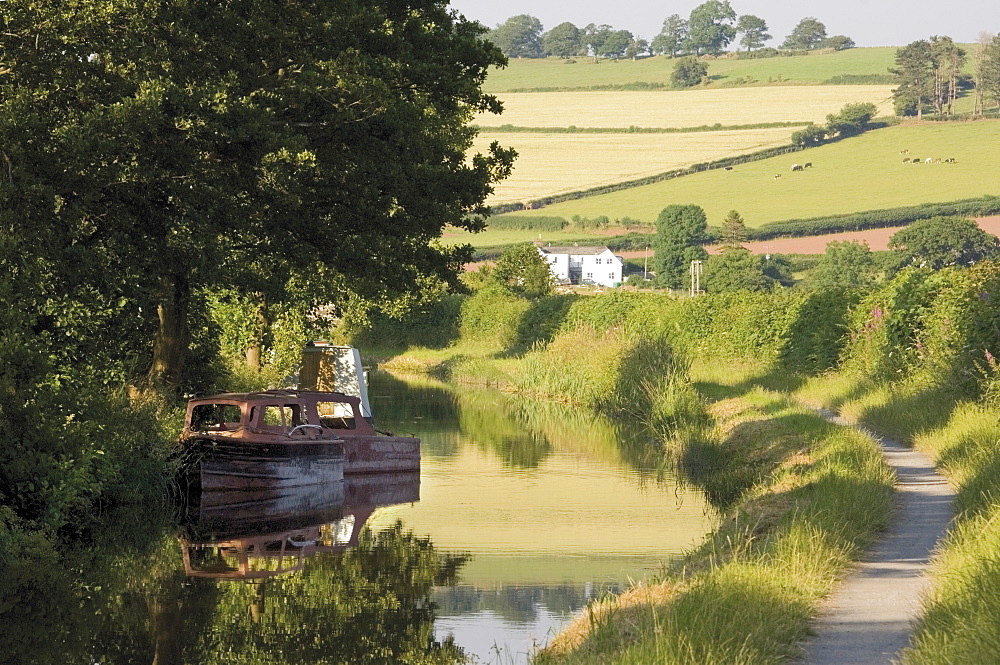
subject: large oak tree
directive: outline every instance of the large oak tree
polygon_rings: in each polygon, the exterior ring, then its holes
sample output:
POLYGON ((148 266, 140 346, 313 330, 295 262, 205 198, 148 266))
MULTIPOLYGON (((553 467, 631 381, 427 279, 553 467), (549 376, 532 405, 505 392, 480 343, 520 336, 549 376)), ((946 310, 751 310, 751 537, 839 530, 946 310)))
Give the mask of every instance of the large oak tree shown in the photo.
MULTIPOLYGON (((341 1, 233 0, 198 4, 179 0, 8 0, 0 7, 0 227, 6 251, 0 261, 27 256, 44 269, 48 282, 21 288, 21 301, 46 302, 60 294, 86 290, 134 314, 138 341, 151 351, 149 382, 170 387, 181 381, 190 335, 188 322, 195 289, 215 286, 257 290, 260 283, 318 265, 339 277, 337 284, 376 297, 406 292, 422 275, 450 279, 469 255, 468 248, 445 249, 435 244, 445 225, 479 229, 492 184, 508 174, 513 154, 494 145, 488 154, 465 159, 475 132, 466 125, 476 112, 501 110, 498 101, 480 90, 488 67, 504 64, 503 54, 481 38, 485 30, 450 11, 444 0, 341 1)), ((120 331, 106 330, 109 341, 120 331)))

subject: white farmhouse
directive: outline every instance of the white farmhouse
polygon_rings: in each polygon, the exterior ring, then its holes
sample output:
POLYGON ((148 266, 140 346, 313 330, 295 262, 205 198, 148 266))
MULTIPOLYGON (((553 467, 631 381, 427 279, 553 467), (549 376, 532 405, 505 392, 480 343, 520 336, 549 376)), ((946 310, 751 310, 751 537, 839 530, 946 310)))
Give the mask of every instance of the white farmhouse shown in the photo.
POLYGON ((606 247, 589 247, 573 246, 569 247, 539 246, 538 251, 546 262, 558 283, 585 284, 593 284, 612 287, 622 284, 623 260, 606 247))

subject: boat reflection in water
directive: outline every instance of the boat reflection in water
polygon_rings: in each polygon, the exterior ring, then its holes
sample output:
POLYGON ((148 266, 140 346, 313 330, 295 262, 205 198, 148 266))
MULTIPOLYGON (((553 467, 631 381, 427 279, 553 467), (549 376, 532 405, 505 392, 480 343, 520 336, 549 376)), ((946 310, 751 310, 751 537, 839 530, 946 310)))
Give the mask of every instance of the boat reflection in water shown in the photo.
POLYGON ((419 501, 420 472, 347 475, 345 480, 323 484, 298 486, 279 489, 193 493, 189 497, 179 538, 186 574, 190 577, 243 580, 258 580, 301 571, 307 558, 319 552, 333 552, 357 546, 359 534, 371 514, 379 507, 419 501))

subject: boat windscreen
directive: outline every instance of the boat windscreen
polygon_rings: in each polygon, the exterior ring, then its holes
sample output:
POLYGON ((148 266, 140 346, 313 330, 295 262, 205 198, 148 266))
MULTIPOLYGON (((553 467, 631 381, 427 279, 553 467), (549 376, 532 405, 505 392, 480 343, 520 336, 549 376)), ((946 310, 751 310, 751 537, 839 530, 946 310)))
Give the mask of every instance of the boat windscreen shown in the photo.
POLYGON ((241 417, 241 410, 239 406, 231 404, 201 404, 195 406, 192 410, 190 429, 197 431, 201 431, 213 429, 234 429, 239 425, 241 417))

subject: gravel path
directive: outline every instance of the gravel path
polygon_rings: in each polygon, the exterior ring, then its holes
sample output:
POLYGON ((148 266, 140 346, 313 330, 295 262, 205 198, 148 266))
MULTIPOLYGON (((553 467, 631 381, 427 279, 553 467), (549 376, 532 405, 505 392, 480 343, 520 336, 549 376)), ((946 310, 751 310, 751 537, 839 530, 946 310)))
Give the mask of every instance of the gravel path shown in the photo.
MULTIPOLYGON (((931 459, 924 454, 890 440, 880 439, 887 461, 897 473, 895 509, 891 526, 839 588, 830 596, 821 614, 814 623, 815 636, 804 644, 805 656, 800 662, 805 665, 886 665, 897 662, 898 652, 908 644, 912 622, 918 615, 922 593, 928 580, 925 576, 932 551, 945 532, 953 515, 953 490, 944 477, 936 473, 931 459)), ((827 416, 839 424, 850 424, 838 418, 827 416)))

